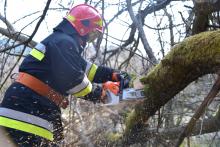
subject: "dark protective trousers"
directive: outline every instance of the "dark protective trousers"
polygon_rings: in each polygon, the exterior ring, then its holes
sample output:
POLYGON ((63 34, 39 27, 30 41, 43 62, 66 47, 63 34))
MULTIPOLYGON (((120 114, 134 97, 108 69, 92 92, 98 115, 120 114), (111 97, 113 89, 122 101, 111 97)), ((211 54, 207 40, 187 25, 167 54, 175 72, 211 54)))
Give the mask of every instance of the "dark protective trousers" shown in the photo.
MULTIPOLYGON (((37 116, 50 122, 53 124, 54 132, 54 143, 49 143, 53 145, 51 146, 56 146, 55 144, 62 141, 63 137, 63 129, 61 119, 61 112, 59 107, 58 107, 48 99, 39 95, 27 87, 19 83, 13 83, 7 90, 3 99, 1 106, 7 108, 26 113, 37 116)), ((5 128, 6 132, 6 136, 7 134, 15 143, 16 144, 21 147, 27 147, 44 146, 50 146, 47 140, 39 136, 25 132, 18 130, 7 128, 5 128)))

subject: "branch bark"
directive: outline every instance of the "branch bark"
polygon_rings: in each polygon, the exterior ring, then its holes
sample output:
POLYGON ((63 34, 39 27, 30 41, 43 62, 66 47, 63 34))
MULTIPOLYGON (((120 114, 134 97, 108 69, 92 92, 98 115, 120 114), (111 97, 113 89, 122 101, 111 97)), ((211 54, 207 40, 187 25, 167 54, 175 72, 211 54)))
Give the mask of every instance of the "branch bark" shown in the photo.
POLYGON ((218 78, 213 86, 211 90, 200 106, 196 111, 192 118, 191 119, 186 127, 180 135, 180 136, 176 144, 176 147, 180 146, 185 137, 189 136, 189 135, 192 131, 196 123, 196 122, 205 111, 208 106, 213 100, 218 93, 220 89, 220 76, 218 76, 218 78))
POLYGON ((195 34, 206 31, 209 23, 209 16, 212 12, 219 11, 220 9, 220 0, 216 0, 218 1, 195 1, 195 18, 193 22, 192 34, 195 34))
MULTIPOLYGON (((161 129, 153 128, 146 128, 139 132, 137 132, 134 134, 133 134, 136 138, 136 143, 146 141, 146 139, 154 138, 155 137, 160 138, 164 140, 176 140, 177 138, 177 134, 179 134, 183 131, 186 126, 187 125, 183 125, 183 126, 174 127, 170 128, 159 128, 161 129)), ((215 116, 215 117, 207 119, 202 120, 197 122, 190 135, 188 136, 193 136, 202 135, 208 133, 212 133, 217 131, 220 130, 220 120, 219 116, 215 116)), ((174 147, 174 144, 173 145, 174 147)))
POLYGON ((155 57, 151 47, 150 46, 148 42, 143 29, 143 25, 141 21, 140 22, 140 17, 135 17, 133 12, 131 4, 131 0, 126 0, 127 2, 128 11, 133 22, 138 29, 140 36, 142 42, 144 46, 144 48, 148 56, 153 63, 157 63, 157 61, 156 57, 155 57))
MULTIPOLYGON (((9 38, 15 40, 13 41, 17 41, 21 43, 22 43, 28 40, 28 37, 24 36, 26 35, 21 35, 21 34, 20 32, 16 32, 16 31, 12 33, 13 32, 11 32, 7 29, 1 28, 0 26, 0 33, 5 36, 9 38)), ((33 40, 31 40, 28 45, 31 49, 32 48, 38 43, 33 40)), ((5 49, 3 50, 0 51, 1 52, 8 50, 9 49, 5 49)))
POLYGON ((180 91, 184 89, 188 84, 200 77, 206 74, 215 73, 219 70, 220 66, 220 31, 204 32, 186 39, 178 45, 174 46, 170 53, 145 77, 141 80, 145 86, 145 92, 146 98, 144 102, 136 106, 133 112, 129 116, 127 120, 127 125, 126 130, 124 136, 126 141, 131 137, 134 132, 144 128, 147 121, 159 108, 167 103, 171 99, 180 91))
POLYGON ((22 50, 21 55, 17 60, 17 61, 13 66, 8 74, 1 85, 0 86, 0 91, 4 85, 5 84, 7 80, 10 76, 12 72, 19 62, 25 50, 25 49, 30 41, 32 41, 33 38, 40 26, 40 25, 44 19, 49 8, 51 1, 52 0, 48 0, 45 7, 42 15, 40 19, 37 23, 35 28, 30 37, 25 41, 20 43, 20 44, 24 44, 24 46, 22 50))

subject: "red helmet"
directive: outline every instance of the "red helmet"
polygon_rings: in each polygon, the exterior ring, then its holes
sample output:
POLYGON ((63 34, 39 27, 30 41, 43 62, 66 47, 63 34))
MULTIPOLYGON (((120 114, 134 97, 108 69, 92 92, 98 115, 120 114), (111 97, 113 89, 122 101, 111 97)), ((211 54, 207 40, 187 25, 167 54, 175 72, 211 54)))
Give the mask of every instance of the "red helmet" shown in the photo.
POLYGON ((91 32, 97 31, 101 33, 103 32, 103 25, 101 16, 97 10, 93 7, 89 5, 85 4, 81 4, 72 8, 66 17, 66 18, 72 25, 81 36, 84 36, 90 33, 91 32))

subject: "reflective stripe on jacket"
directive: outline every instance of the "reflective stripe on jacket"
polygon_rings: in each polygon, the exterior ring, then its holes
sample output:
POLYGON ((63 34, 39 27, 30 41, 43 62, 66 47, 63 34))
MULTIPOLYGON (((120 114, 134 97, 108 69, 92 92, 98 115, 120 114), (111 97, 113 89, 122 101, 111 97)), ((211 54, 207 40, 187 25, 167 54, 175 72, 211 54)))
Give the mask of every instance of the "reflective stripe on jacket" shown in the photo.
MULTIPOLYGON (((58 92, 64 95, 73 94, 77 96, 84 95, 91 91, 91 82, 100 83, 110 80, 113 70, 103 66, 97 66, 84 60, 81 55, 83 48, 80 46, 77 34, 67 20, 63 20, 54 30, 54 32, 45 39, 32 50, 29 55, 25 58, 20 66, 19 71, 30 74, 48 85, 58 92)), ((51 140, 54 138, 59 138, 62 127, 60 109, 52 102, 48 99, 38 94, 27 87, 17 82, 11 85, 6 92, 3 100, 1 106, 4 110, 11 111, 11 110, 20 116, 25 116, 18 118, 10 113, 5 113, 1 115, 0 121, 0 125, 31 133, 51 140), (54 130, 59 130, 59 133, 55 133, 53 138, 50 128, 45 127, 46 121, 53 123, 54 130), (44 123, 36 123, 23 118, 28 118, 30 117, 39 120, 45 120, 44 123)))
POLYGON ((79 37, 72 27, 69 22, 64 20, 55 30, 54 32, 40 43, 33 48, 28 57, 26 57, 20 67, 20 72, 26 72, 32 75, 46 83, 54 89, 64 95, 72 94, 78 97, 84 96, 91 92, 92 88, 91 82, 101 83, 110 80, 113 70, 109 68, 101 66, 98 66, 85 60, 81 55, 83 49, 79 43, 79 37))
MULTIPOLYGON (((92 83, 95 76, 97 69, 97 65, 94 64, 87 61, 86 62, 85 61, 86 65, 85 71, 82 71, 85 73, 83 78, 81 82, 77 85, 76 85, 72 88, 66 91, 66 93, 71 94, 72 94, 77 97, 85 96, 86 95, 91 92, 92 88, 92 86, 91 81, 92 83)), ((41 43, 37 44, 35 48, 34 47, 30 53, 31 56, 40 61, 45 57, 46 47, 44 44, 41 43)), ((83 68, 84 66, 80 67, 83 68)))

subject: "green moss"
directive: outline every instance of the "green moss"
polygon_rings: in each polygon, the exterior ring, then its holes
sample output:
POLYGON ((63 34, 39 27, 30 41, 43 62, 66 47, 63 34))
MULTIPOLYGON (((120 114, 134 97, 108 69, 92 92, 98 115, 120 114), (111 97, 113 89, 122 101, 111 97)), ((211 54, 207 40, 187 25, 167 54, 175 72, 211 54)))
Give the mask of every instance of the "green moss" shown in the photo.
POLYGON ((135 112, 135 110, 134 110, 129 113, 128 114, 128 115, 125 121, 126 128, 125 132, 126 130, 126 133, 130 133, 127 131, 129 131, 129 127, 130 129, 132 125, 133 126, 134 123, 136 118, 134 117, 138 117, 137 116, 135 112))
POLYGON ((129 131, 134 125, 148 119, 152 115, 162 106, 164 105, 171 99, 180 91, 188 85, 199 77, 209 73, 214 73, 220 69, 220 30, 216 31, 213 31, 201 33, 197 35, 187 38, 182 42, 173 47, 167 56, 157 65, 144 77, 140 80, 145 86, 144 91, 145 89, 146 99, 143 104, 139 104, 132 113, 128 115, 127 122, 127 126, 129 131))
POLYGON ((119 140, 122 136, 123 135, 119 133, 115 133, 111 132, 109 133, 107 133, 106 136, 107 140, 111 142, 115 142, 119 140))
POLYGON ((125 127, 126 125, 125 132, 124 130, 125 135, 132 133, 133 130, 132 130, 134 126, 138 125, 138 127, 141 127, 142 123, 144 127, 144 121, 145 123, 146 119, 147 118, 143 117, 143 112, 145 112, 145 110, 143 106, 141 105, 139 105, 129 113, 128 114, 126 119, 125 120, 125 127))
POLYGON ((214 117, 218 119, 220 119, 220 106, 219 106, 217 111, 216 112, 215 116, 214 117))
POLYGON ((129 87, 134 87, 134 82, 137 78, 137 75, 133 74, 129 74, 131 78, 129 85, 129 87))
MULTIPOLYGON (((191 71, 196 72, 196 68, 197 68, 197 72, 202 72, 207 73, 212 72, 211 68, 217 64, 219 65, 220 55, 220 31, 215 31, 217 32, 210 32, 202 33, 198 35, 185 39, 183 42, 175 46, 165 58, 155 67, 148 73, 146 77, 142 78, 141 80, 144 84, 148 84, 148 88, 146 89, 152 89, 155 91, 154 89, 158 87, 165 88, 171 88, 169 87, 180 83, 185 80, 184 79, 184 75, 188 75, 191 71), (209 64, 210 68, 207 68, 208 67, 209 64), (206 68, 208 69, 204 70, 206 68), (163 82, 166 81, 166 83, 163 82), (157 86, 160 85, 162 86, 157 86)), ((158 89, 156 89, 156 93, 158 93, 158 89)))

